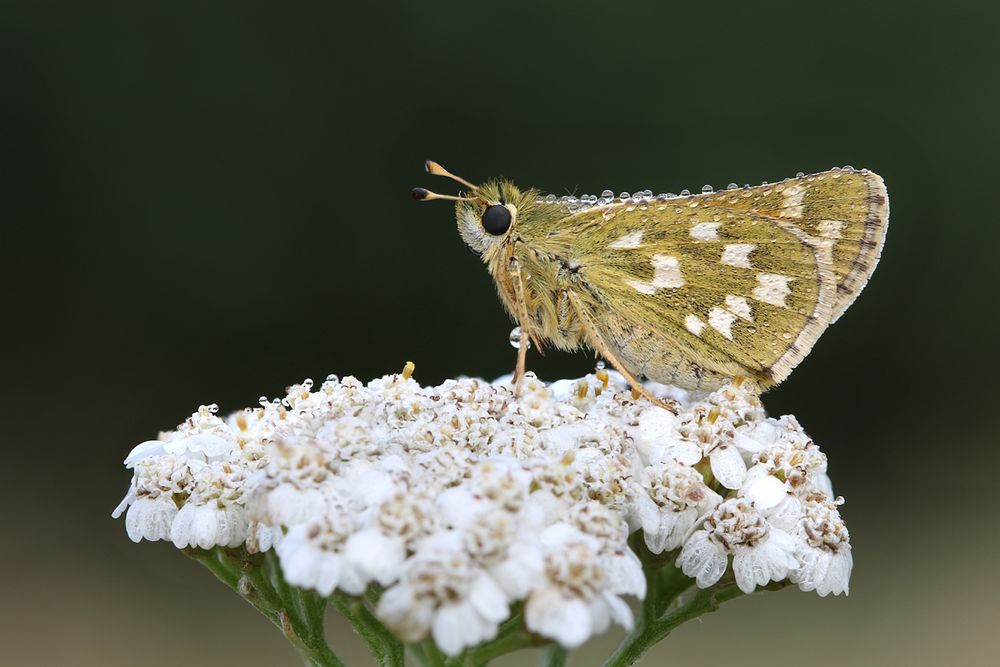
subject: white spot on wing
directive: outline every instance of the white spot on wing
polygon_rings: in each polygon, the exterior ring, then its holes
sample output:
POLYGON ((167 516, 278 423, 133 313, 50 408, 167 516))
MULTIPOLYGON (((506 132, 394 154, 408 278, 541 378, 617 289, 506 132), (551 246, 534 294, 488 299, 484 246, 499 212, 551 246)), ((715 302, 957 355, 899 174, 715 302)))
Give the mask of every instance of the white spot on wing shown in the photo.
POLYGON ((717 230, 721 223, 713 222, 706 222, 702 223, 699 223, 691 227, 690 234, 694 239, 701 241, 711 241, 718 240, 718 235, 717 230))
POLYGON ((720 262, 728 265, 741 268, 752 268, 749 258, 749 253, 755 249, 757 245, 751 244, 727 244, 723 250, 720 262))
POLYGON ((819 235, 824 238, 833 239, 837 239, 841 238, 842 230, 847 224, 843 222, 834 220, 821 220, 818 224, 819 235))
POLYGON ((648 282, 633 280, 628 280, 627 284, 641 293, 652 296, 660 288, 672 289, 682 287, 685 283, 680 270, 679 263, 676 257, 658 254, 652 257, 651 262, 654 268, 654 276, 652 281, 648 282))
POLYGON ((726 308, 735 315, 747 321, 752 321, 751 307, 748 301, 745 297, 733 295, 730 294, 725 297, 726 308))
POLYGON ((793 279, 783 275, 762 273, 757 275, 758 286, 753 289, 752 296, 757 300, 777 306, 782 307, 786 307, 785 299, 791 291, 787 284, 793 279))
POLYGON ((642 242, 643 232, 642 230, 637 230, 623 236, 607 247, 613 249, 632 249, 640 247, 642 242))
POLYGON ((706 324, 695 315, 692 314, 687 316, 685 323, 686 328, 692 333, 697 336, 700 336, 706 324))
POLYGON ((650 283, 634 280, 629 280, 625 282, 642 294, 651 295, 655 294, 656 290, 656 287, 650 283))
POLYGON ((654 255, 651 260, 655 270, 655 276, 653 281, 653 285, 659 288, 679 288, 683 286, 685 282, 681 274, 678 261, 676 257, 665 255, 654 255))
POLYGON ((733 340, 731 329, 732 324, 735 320, 736 316, 728 311, 720 307, 713 307, 709 312, 708 319, 709 325, 723 336, 729 340, 733 340))
POLYGON ((803 186, 793 185, 786 188, 783 192, 784 200, 783 199, 781 217, 788 218, 801 218, 803 213, 803 200, 806 190, 803 186))

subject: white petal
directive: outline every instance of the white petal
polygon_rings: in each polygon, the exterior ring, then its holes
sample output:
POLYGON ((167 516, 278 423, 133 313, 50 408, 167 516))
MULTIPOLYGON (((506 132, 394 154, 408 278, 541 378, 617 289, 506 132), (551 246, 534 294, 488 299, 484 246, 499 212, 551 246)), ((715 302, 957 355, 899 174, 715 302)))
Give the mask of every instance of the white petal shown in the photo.
POLYGON ((744 451, 751 453, 755 453, 760 451, 765 448, 765 445, 754 439, 744 430, 737 430, 734 437, 733 442, 735 446, 744 451))
POLYGON ((553 588, 547 588, 534 592, 528 599, 525 609, 525 621, 528 629, 555 640, 565 647, 574 648, 581 645, 590 637, 592 619, 587 604, 577 598, 564 598, 561 592, 553 588))
POLYGON ((112 511, 112 519, 118 519, 122 514, 131 504, 135 502, 137 498, 137 494, 134 486, 130 486, 129 489, 124 497, 117 507, 112 511))
POLYGON ((406 553, 403 540, 398 538, 389 538, 377 529, 371 528, 354 533, 348 540, 344 548, 345 556, 351 564, 366 574, 368 578, 374 579, 384 586, 388 586, 400 576, 406 553))
POLYGON ((775 477, 769 474, 760 466, 756 466, 747 474, 747 480, 741 491, 741 495, 753 504, 758 510, 766 510, 775 507, 786 497, 787 493, 785 484, 775 477), (763 474, 755 472, 762 470, 763 474))
POLYGON ((759 449, 771 446, 775 444, 780 436, 781 430, 777 425, 777 421, 770 419, 759 422, 745 434, 760 445, 759 449))
POLYGON ((742 485, 746 475, 747 469, 739 450, 735 446, 723 445, 713 449, 709 457, 712 471, 716 479, 725 487, 729 489, 739 489, 742 485))
POLYGON ((133 468, 135 464, 144 459, 154 456, 159 456, 163 454, 165 442, 158 440, 145 441, 134 447, 124 460, 125 467, 129 469, 133 468))
POLYGON ((496 623, 503 621, 509 616, 509 607, 505 594, 488 574, 480 574, 473 583, 468 594, 469 602, 483 618, 496 623))
POLYGON ((611 622, 610 611, 602 596, 596 596, 590 600, 587 605, 591 620, 591 635, 594 636, 602 634, 609 628, 611 622))
POLYGON ((605 573, 607 578, 606 589, 613 593, 634 595, 640 599, 645 597, 646 591, 646 581, 639 558, 626 546, 624 551, 610 556, 604 559, 605 573))
POLYGON ((836 595, 849 593, 849 580, 853 565, 853 559, 850 549, 833 556, 827 573, 823 580, 822 584, 817 586, 817 593, 821 596, 825 596, 830 593, 836 595))
POLYGON ((637 432, 634 436, 635 444, 641 456, 648 461, 653 448, 665 446, 672 440, 676 440, 675 428, 677 417, 669 411, 655 406, 655 408, 646 410, 639 416, 637 432))
POLYGON ((526 543, 516 543, 508 549, 508 558, 491 569, 495 582, 503 589, 509 601, 524 599, 532 589, 536 588, 543 579, 544 557, 537 545, 526 543))
POLYGON ((627 631, 632 630, 634 623, 633 615, 629 606, 619 597, 606 591, 602 594, 604 600, 608 606, 612 620, 627 631))
POLYGON ((409 642, 419 641, 425 637, 432 623, 434 610, 428 600, 418 601, 414 599, 412 589, 403 585, 397 585, 384 592, 379 601, 376 612, 378 617, 404 641, 409 642))
POLYGON ((800 500, 793 495, 787 495, 775 506, 764 512, 769 524, 786 532, 791 533, 796 531, 802 518, 802 505, 800 500))
POLYGON ((698 586, 702 588, 706 588, 716 583, 723 575, 727 566, 727 555, 723 547, 710 540, 706 531, 700 530, 694 533, 685 544, 675 564, 688 576, 694 577, 698 586))
POLYGON ((737 547, 733 560, 733 568, 737 584, 743 592, 749 594, 758 586, 763 586, 772 581, 779 581, 787 577, 790 570, 796 567, 797 563, 792 555, 794 543, 791 537, 782 531, 772 528, 768 537, 753 547, 737 547))
POLYGON ((660 532, 661 516, 660 509, 641 486, 634 484, 633 495, 633 501, 630 509, 636 516, 642 529, 647 536, 660 532))
POLYGON ((147 497, 140 498, 130 506, 126 515, 126 528, 129 538, 134 542, 139 542, 143 539, 151 541, 170 539, 172 523, 178 511, 176 505, 169 496, 162 495, 155 499, 147 497))
POLYGON ((453 656, 458 655, 465 647, 475 645, 496 635, 497 628, 496 624, 490 623, 479 616, 467 601, 456 604, 444 605, 436 611, 432 624, 432 633, 436 644, 446 655, 453 656))

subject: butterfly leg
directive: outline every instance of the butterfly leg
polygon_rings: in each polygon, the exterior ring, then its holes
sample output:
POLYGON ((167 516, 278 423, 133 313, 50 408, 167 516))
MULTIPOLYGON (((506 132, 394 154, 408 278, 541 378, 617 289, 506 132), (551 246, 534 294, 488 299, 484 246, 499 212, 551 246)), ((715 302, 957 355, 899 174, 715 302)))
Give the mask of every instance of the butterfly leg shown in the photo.
POLYGON ((569 294, 570 301, 581 320, 585 323, 588 335, 587 339, 590 345, 598 354, 611 363, 614 368, 625 377, 635 394, 644 397, 656 405, 665 409, 676 415, 679 411, 678 405, 672 401, 668 402, 661 399, 652 394, 620 361, 599 336, 589 316, 583 308, 578 298, 574 294, 569 294))
POLYGON ((521 333, 518 349, 516 365, 513 380, 515 387, 515 396, 520 394, 521 383, 526 371, 526 359, 530 338, 526 325, 529 319, 528 314, 519 262, 512 257, 509 266, 510 278, 513 285, 517 304, 517 318, 521 333))
POLYGON ((599 354, 612 364, 615 369, 624 376, 630 385, 634 393, 644 397, 656 405, 665 409, 674 414, 678 414, 678 408, 677 404, 671 401, 667 402, 655 396, 629 371, 624 366, 617 358, 614 354, 602 344, 595 348, 599 354))

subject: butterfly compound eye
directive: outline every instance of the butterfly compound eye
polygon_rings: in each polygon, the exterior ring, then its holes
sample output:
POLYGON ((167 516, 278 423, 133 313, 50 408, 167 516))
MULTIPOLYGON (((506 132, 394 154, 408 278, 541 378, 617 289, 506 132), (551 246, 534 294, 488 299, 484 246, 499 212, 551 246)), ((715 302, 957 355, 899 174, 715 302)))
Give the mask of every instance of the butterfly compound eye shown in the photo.
POLYGON ((486 232, 492 235, 502 235, 508 230, 511 224, 511 216, 510 212, 505 206, 497 204, 488 206, 483 215, 481 222, 486 232))

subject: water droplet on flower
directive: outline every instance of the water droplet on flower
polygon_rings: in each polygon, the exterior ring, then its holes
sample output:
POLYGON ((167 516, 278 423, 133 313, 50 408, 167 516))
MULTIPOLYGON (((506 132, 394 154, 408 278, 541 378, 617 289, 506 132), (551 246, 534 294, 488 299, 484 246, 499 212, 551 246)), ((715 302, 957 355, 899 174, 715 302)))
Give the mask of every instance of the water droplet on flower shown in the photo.
POLYGON ((339 381, 339 377, 335 374, 330 373, 327 377, 326 375, 326 381, 329 382, 337 382, 339 381))
POLYGON ((604 361, 605 360, 598 360, 595 366, 597 370, 601 370, 605 369, 606 365, 604 361))
POLYGON ((214 403, 207 406, 210 413, 214 414, 218 412, 219 408, 218 404, 214 403))
MULTIPOLYGON (((516 326, 511 331, 509 337, 509 341, 512 347, 513 347, 519 350, 522 342, 522 333, 520 327, 516 326)), ((531 345, 530 340, 525 340, 528 349, 531 349, 531 345)))
POLYGON ((258 404, 262 407, 266 407, 268 405, 269 401, 267 397, 262 395, 263 396, 260 396, 258 400, 258 404))
POLYGON ((312 379, 310 378, 306 378, 303 382, 302 384, 304 388, 308 391, 309 390, 313 387, 314 383, 312 379))

